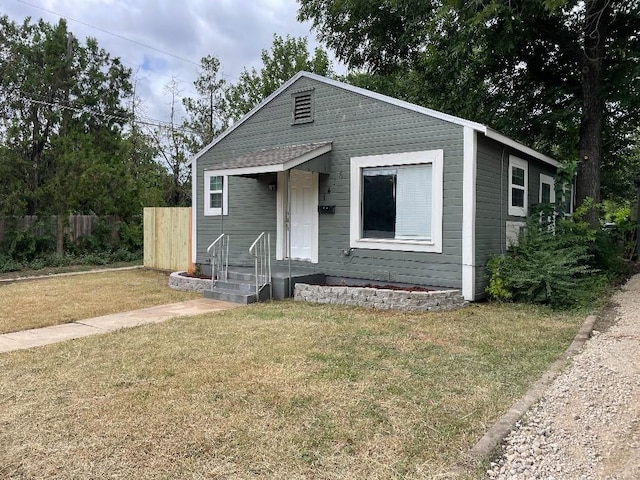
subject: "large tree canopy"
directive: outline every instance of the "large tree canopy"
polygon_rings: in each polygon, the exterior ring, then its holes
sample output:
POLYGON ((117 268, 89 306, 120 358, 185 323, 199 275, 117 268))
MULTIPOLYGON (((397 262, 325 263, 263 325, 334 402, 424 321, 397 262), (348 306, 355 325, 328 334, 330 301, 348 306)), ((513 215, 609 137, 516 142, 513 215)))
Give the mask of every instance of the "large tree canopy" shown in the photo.
POLYGON ((130 94, 129 70, 97 45, 96 41, 90 38, 82 45, 68 29, 64 19, 54 26, 43 21, 31 23, 29 18, 22 24, 16 24, 6 17, 0 17, 0 171, 3 181, 0 187, 0 213, 14 215, 38 215, 66 213, 90 213, 125 216, 140 212, 135 207, 136 200, 129 197, 132 191, 128 152, 122 138, 122 128, 130 120, 122 101, 130 94))
MULTIPOLYGON (((522 141, 565 160, 578 160, 577 198, 580 202, 586 197, 600 198, 600 167, 613 168, 629 153, 640 114, 640 7, 640 0, 481 0, 470 2, 455 0, 391 0, 380 2, 356 0, 300 0, 300 20, 311 20, 321 39, 348 65, 363 72, 351 80, 415 102, 488 124, 522 141)), ((611 184, 603 184, 606 195, 612 193, 611 184)), ((624 188, 632 185, 629 178, 624 188)))

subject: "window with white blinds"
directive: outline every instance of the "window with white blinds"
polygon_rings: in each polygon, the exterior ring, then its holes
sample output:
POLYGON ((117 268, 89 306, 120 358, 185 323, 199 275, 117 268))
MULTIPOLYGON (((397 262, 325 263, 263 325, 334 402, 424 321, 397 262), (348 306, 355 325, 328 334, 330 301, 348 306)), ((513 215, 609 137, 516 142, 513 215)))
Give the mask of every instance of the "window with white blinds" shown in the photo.
POLYGON ((432 168, 430 164, 399 167, 397 175, 396 216, 396 224, 395 239, 427 240, 431 238, 432 192, 432 168))
POLYGON ((352 248, 363 248, 414 251, 441 252, 442 246, 443 168, 443 150, 436 150, 351 158, 351 219, 350 244, 352 248))

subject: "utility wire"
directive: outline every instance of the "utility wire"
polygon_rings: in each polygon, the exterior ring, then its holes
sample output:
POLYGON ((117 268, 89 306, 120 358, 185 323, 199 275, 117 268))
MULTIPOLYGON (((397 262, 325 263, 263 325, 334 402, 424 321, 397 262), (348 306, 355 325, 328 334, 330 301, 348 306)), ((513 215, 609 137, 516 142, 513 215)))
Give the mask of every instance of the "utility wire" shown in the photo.
MULTIPOLYGON (((16 0, 16 2, 21 3, 28 6, 57 16, 78 23, 87 27, 92 28, 121 39, 141 46, 169 56, 198 67, 202 66, 201 64, 180 56, 138 41, 137 40, 133 40, 125 36, 91 24, 48 9, 32 3, 26 2, 23 0, 16 0)), ((223 78, 229 78, 238 82, 239 78, 221 71, 219 75, 223 78)), ((137 67, 142 67, 142 65, 138 63, 137 67)))
POLYGON ((60 108, 60 109, 74 111, 80 113, 86 113, 94 116, 99 117, 127 122, 133 122, 144 125, 159 127, 171 127, 175 130, 178 130, 186 132, 197 133, 194 129, 174 125, 168 122, 142 115, 137 115, 132 118, 124 117, 119 115, 97 112, 91 110, 87 108, 80 108, 62 104, 60 103, 39 100, 21 95, 21 98, 29 102, 41 105, 60 108))
POLYGON ((48 9, 30 3, 23 0, 15 0, 18 2, 31 7, 41 10, 86 26, 116 37, 158 52, 199 67, 200 64, 191 60, 162 50, 144 43, 136 41, 121 35, 76 19, 70 17, 48 9))
MULTIPOLYGON (((17 2, 46 12, 57 16, 97 30, 121 39, 138 45, 163 54, 196 66, 201 67, 200 63, 171 53, 141 42, 129 38, 119 34, 74 18, 59 13, 54 11, 28 2, 23 0, 16 0, 17 2)), ((238 78, 220 71, 220 76, 230 78, 238 81, 238 78)))

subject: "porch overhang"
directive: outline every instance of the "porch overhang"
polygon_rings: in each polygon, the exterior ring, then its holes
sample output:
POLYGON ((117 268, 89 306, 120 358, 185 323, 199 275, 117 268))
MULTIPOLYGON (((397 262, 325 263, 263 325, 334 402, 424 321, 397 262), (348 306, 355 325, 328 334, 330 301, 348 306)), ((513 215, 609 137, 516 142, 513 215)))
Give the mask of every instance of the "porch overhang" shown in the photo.
POLYGON ((239 176, 252 176, 261 174, 282 172, 299 167, 304 170, 322 173, 329 173, 329 156, 325 155, 332 150, 332 141, 299 145, 293 145, 260 150, 214 165, 209 169, 220 175, 239 176))

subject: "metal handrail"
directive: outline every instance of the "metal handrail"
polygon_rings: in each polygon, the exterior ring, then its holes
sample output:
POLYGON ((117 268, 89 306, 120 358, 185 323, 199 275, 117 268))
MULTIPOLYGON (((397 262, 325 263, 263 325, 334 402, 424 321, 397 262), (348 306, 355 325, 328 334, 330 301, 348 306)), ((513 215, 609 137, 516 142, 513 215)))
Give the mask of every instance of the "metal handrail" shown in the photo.
POLYGON ((228 276, 228 263, 229 241, 229 236, 223 233, 216 238, 209 246, 207 249, 207 253, 211 253, 212 257, 211 262, 211 272, 212 284, 215 285, 220 278, 227 280, 228 276), (216 275, 217 270, 220 275, 216 275))
POLYGON ((256 296, 259 301, 260 289, 266 285, 270 285, 270 298, 272 298, 271 277, 271 257, 270 253, 271 249, 270 242, 270 233, 262 232, 253 243, 249 249, 249 253, 254 256, 255 266, 256 296))

